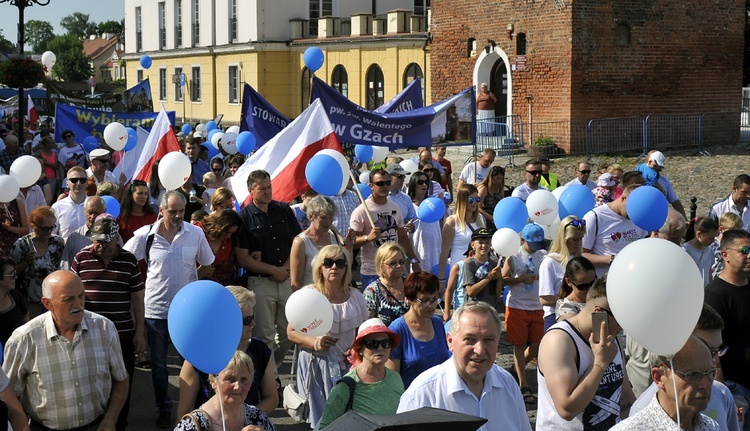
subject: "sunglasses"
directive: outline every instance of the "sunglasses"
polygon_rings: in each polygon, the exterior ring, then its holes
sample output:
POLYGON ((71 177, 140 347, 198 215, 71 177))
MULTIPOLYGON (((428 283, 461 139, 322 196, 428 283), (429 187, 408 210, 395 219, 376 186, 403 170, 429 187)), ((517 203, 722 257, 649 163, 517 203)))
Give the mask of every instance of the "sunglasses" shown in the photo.
POLYGON ((746 255, 750 254, 750 246, 744 245, 746 246, 741 246, 739 249, 735 249, 727 248, 727 250, 732 250, 739 251, 741 254, 746 255))
POLYGON ((334 264, 335 264, 337 268, 341 269, 342 268, 346 268, 347 264, 346 260, 342 258, 341 259, 337 259, 325 258, 323 261, 323 266, 328 269, 332 268, 334 264))
POLYGON ((685 372, 680 371, 676 369, 672 369, 672 371, 683 379, 689 384, 699 384, 705 375, 711 381, 713 381, 715 377, 717 372, 717 368, 712 368, 704 372, 702 371, 692 370, 685 372))
POLYGON ((427 185, 429 182, 426 180, 419 180, 417 181, 417 185, 423 186, 421 185, 427 185))
POLYGON ((472 197, 474 198, 469 197, 467 201, 469 204, 478 203, 480 202, 481 198, 477 197, 472 197))
POLYGON ((591 172, 591 170, 579 170, 581 171, 577 171, 585 175, 589 175, 591 172))
POLYGON ((582 219, 575 219, 577 220, 573 220, 567 224, 566 225, 565 227, 573 225, 572 226, 575 228, 582 229, 586 227, 586 221, 582 219))
POLYGON ((93 160, 104 164, 111 162, 109 158, 105 159, 97 158, 93 160))
POLYGON ((540 175, 544 172, 541 170, 535 170, 533 171, 527 171, 525 172, 533 176, 540 175))
POLYGON ((435 169, 433 168, 426 168, 428 169, 423 169, 423 172, 426 173, 431 173, 435 172, 435 169))
POLYGON ((243 325, 246 326, 251 326, 254 321, 254 315, 249 315, 251 316, 244 317, 242 320, 243 325))
POLYGON ((87 178, 68 178, 68 181, 72 183, 73 184, 79 183, 80 184, 85 183, 87 180, 87 178))
POLYGON ((220 172, 224 169, 220 168, 212 168, 212 171, 215 172, 220 172))
POLYGON ((391 346, 391 340, 389 339, 385 339, 381 340, 368 340, 364 341, 363 345, 368 349, 373 351, 378 349, 378 347, 382 347, 384 349, 389 349, 391 346))
POLYGON ((406 179, 405 178, 405 175, 397 174, 391 174, 391 176, 398 178, 402 180, 406 179))
POLYGON ((505 170, 503 167, 499 166, 496 166, 492 168, 492 173, 493 175, 497 175, 499 173, 504 175, 505 174, 505 170))
POLYGON ((379 187, 390 187, 392 183, 391 182, 390 180, 384 180, 380 181, 371 183, 379 187))
POLYGON ((597 278, 593 278, 595 279, 588 283, 583 283, 577 284, 571 281, 569 282, 572 284, 577 288, 580 290, 588 290, 597 280, 597 278))

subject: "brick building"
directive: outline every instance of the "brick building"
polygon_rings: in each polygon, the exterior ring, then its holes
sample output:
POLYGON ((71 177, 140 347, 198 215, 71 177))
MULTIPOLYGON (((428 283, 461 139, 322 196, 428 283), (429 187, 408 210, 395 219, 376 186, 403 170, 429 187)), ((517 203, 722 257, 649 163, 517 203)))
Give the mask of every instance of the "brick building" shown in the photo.
MULTIPOLYGON (((517 115, 516 121, 528 122, 531 108, 531 123, 566 122, 568 127, 555 128, 553 137, 562 149, 582 152, 578 131, 593 119, 658 116, 679 117, 705 113, 701 120, 704 145, 735 144, 739 136, 745 3, 741 0, 689 2, 678 0, 633 0, 606 2, 587 0, 513 0, 509 1, 437 0, 431 4, 431 57, 432 99, 439 100, 467 86, 487 82, 498 99, 496 115, 517 115)), ((633 130, 613 129, 609 135, 637 133, 638 120, 628 127, 623 119, 619 125, 633 130)), ((649 147, 680 145, 676 138, 668 138, 649 147)), ((534 136, 527 143, 541 134, 525 132, 534 136)))

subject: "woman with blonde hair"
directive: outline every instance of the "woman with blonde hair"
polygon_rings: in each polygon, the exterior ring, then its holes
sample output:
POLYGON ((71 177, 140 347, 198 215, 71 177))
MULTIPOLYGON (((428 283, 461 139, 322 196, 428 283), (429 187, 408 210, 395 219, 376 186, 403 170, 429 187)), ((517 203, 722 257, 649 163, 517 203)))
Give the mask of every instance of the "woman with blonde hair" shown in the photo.
POLYGON ((404 297, 404 276, 407 259, 406 253, 402 246, 394 242, 387 242, 378 248, 375 258, 375 267, 379 277, 364 289, 363 294, 367 303, 370 318, 378 318, 387 326, 410 309, 404 297))
POLYGON ((719 217, 719 222, 718 235, 711 246, 713 248, 714 258, 714 262, 711 267, 711 278, 714 279, 723 271, 724 265, 724 261, 721 252, 720 242, 723 234, 725 231, 735 229, 744 229, 744 222, 738 214, 728 212, 719 217))
POLYGON ((493 166, 487 176, 477 185, 478 195, 480 199, 479 211, 483 215, 487 222, 488 227, 494 230, 495 228, 493 216, 495 206, 504 198, 505 184, 505 169, 501 166, 493 166))
POLYGON ((447 218, 442 230, 442 240, 438 271, 438 277, 443 276, 449 258, 452 265, 462 260, 467 249, 473 232, 479 228, 486 227, 485 219, 479 211, 480 201, 477 189, 473 184, 464 184, 457 190, 455 210, 454 214, 447 218))
POLYGON ((556 322, 555 313, 555 307, 565 274, 566 266, 571 257, 582 255, 582 240, 585 233, 585 221, 575 216, 568 216, 561 221, 557 229, 548 253, 542 261, 539 268, 539 296, 544 311, 545 331, 556 322))
POLYGON ((297 365, 297 387, 301 395, 309 400, 309 413, 308 422, 314 429, 321 418, 327 398, 337 379, 348 371, 349 367, 344 352, 354 343, 357 327, 369 317, 364 297, 359 290, 349 287, 351 279, 351 256, 345 248, 339 245, 327 245, 320 250, 313 266, 313 284, 303 287, 317 290, 324 294, 331 304, 333 311, 333 324, 331 329, 325 336, 315 336, 307 335, 295 330, 290 324, 287 328, 288 339, 297 345, 298 356, 297 365))
POLYGON ((231 190, 224 187, 219 187, 214 193, 211 198, 210 205, 212 212, 216 212, 225 209, 235 209, 234 196, 231 190))

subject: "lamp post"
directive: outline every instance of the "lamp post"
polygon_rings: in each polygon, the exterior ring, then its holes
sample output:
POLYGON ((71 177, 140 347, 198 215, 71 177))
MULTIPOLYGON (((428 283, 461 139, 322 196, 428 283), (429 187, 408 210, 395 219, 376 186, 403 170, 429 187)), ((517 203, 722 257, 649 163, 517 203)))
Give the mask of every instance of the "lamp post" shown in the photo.
MULTIPOLYGON (((51 0, 0 0, 0 4, 7 3, 18 8, 19 13, 18 34, 18 41, 19 55, 22 59, 24 54, 25 30, 25 23, 24 12, 26 8, 36 5, 45 6, 49 4, 51 0)), ((19 141, 22 141, 23 137, 24 119, 24 110, 25 104, 23 87, 19 85, 18 92, 18 102, 19 106, 18 111, 19 137, 19 141)))

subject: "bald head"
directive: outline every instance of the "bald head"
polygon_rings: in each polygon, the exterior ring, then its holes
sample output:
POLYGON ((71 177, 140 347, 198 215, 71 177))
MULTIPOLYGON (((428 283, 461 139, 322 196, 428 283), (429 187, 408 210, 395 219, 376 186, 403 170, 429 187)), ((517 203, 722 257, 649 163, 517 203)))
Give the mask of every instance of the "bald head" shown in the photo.
POLYGON ((43 298, 52 299, 59 290, 66 286, 79 286, 83 288, 82 282, 75 272, 64 270, 58 270, 48 275, 44 280, 42 284, 42 288, 43 298))

